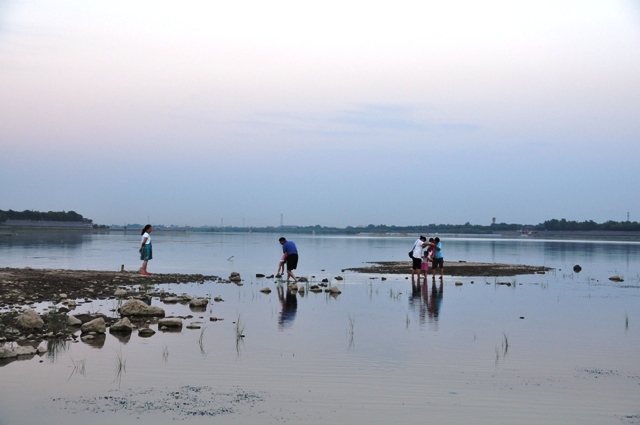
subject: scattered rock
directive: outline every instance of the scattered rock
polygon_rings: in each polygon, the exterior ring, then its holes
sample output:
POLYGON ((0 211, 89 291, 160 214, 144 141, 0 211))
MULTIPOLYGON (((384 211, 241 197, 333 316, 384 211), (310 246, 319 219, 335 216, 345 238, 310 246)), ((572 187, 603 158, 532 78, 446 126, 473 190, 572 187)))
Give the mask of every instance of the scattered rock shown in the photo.
POLYGON ((574 265, 573 270, 574 272, 579 273, 582 269, 580 265, 574 265))
POLYGON ((27 310, 17 319, 17 324, 24 329, 37 329, 41 330, 44 326, 44 322, 38 313, 34 310, 27 310))
POLYGON ((158 322, 158 326, 161 327, 176 328, 180 328, 184 325, 182 319, 178 318, 172 318, 174 317, 170 318, 164 318, 159 320, 158 322))
POLYGON ((124 303, 120 309, 120 314, 123 316, 143 316, 160 317, 164 317, 165 312, 162 308, 155 306, 151 306, 142 301, 135 299, 130 299, 124 303))
POLYGON ((189 304, 190 307, 206 307, 208 304, 208 299, 206 298, 194 298, 196 299, 192 299, 189 304))
POLYGON ((101 334, 106 332, 106 325, 105 320, 101 317, 100 317, 93 320, 83 324, 81 327, 81 331, 83 334, 88 333, 99 333, 101 334))
POLYGON ((133 326, 129 318, 125 317, 118 321, 110 327, 110 333, 131 333, 133 330, 133 326))
POLYGON ((271 293, 272 291, 269 287, 265 287, 265 288, 260 289, 260 292, 267 294, 271 293))
POLYGON ((143 328, 138 331, 138 335, 141 337, 149 337, 153 336, 156 332, 153 330, 149 328, 143 328))

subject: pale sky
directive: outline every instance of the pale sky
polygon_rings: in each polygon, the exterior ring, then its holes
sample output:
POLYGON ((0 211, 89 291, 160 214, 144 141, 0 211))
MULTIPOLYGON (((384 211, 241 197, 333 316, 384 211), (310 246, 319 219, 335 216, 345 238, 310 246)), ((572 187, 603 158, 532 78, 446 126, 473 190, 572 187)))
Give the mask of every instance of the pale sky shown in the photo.
POLYGON ((73 210, 101 224, 145 223, 187 225, 279 226, 281 214, 285 225, 357 226, 371 224, 408 225, 453 223, 490 224, 493 216, 498 222, 536 224, 549 219, 592 220, 640 221, 640 1, 636 0, 341 1, 88 1, 0 0, 0 209, 54 211, 73 210))

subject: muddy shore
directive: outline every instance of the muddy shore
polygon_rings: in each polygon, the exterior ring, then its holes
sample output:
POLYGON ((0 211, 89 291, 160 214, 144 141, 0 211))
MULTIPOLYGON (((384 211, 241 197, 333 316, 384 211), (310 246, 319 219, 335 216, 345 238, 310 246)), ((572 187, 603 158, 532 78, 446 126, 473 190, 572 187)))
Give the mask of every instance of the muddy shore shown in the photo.
MULTIPOLYGON (((83 300, 87 301, 114 298, 116 290, 123 288, 131 289, 141 285, 179 283, 203 283, 207 281, 225 283, 231 282, 216 276, 209 276, 198 274, 154 274, 150 276, 142 276, 136 272, 131 272, 48 269, 16 268, 1 268, 0 273, 0 310, 5 310, 0 315, 0 342, 6 338, 6 331, 16 326, 17 317, 26 306, 46 302, 57 304, 65 300, 83 300)), ((548 272, 550 268, 522 265, 513 265, 488 263, 445 262, 445 276, 495 276, 511 276, 548 272)), ((379 262, 363 267, 350 268, 343 271, 373 274, 409 274, 411 265, 409 261, 403 262, 379 262)), ((43 334, 47 332, 46 326, 42 331, 43 334)))
MULTIPOLYGON (((542 274, 553 269, 541 266, 520 265, 491 263, 448 262, 444 261, 444 275, 454 277, 458 276, 475 277, 497 277, 514 276, 528 274, 542 274)), ((345 269, 347 270, 361 273, 384 274, 411 274, 411 263, 407 261, 404 262, 372 262, 369 266, 345 269)), ((438 276, 440 271, 437 271, 438 276)))

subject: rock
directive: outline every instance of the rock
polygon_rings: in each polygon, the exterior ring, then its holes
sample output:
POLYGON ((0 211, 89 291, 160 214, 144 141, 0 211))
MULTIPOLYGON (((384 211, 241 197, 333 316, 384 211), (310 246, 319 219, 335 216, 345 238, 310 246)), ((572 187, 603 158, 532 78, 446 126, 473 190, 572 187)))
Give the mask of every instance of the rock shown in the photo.
POLYGON ((189 304, 190 307, 206 307, 208 304, 208 299, 206 298, 194 298, 196 299, 192 299, 189 304))
POLYGON ((574 272, 579 273, 581 270, 582 269, 580 265, 574 265, 573 270, 574 272))
POLYGON ((156 306, 151 306, 142 301, 135 299, 130 299, 124 303, 120 309, 120 314, 123 316, 141 316, 160 317, 164 317, 165 313, 164 309, 156 306))
POLYGON ((4 348, 0 347, 0 359, 4 359, 13 358, 20 356, 34 355, 38 352, 34 347, 26 345, 28 346, 18 346, 12 349, 8 348, 4 348))
POLYGON ((326 283, 330 282, 329 281, 327 278, 323 278, 321 282, 326 283))
POLYGON ((124 317, 111 326, 109 330, 111 334, 112 333, 131 333, 133 329, 133 325, 129 319, 130 318, 124 317))
POLYGON ((214 301, 217 302, 221 302, 224 300, 220 297, 218 296, 214 298, 214 301))
POLYGON ((158 326, 160 327, 175 328, 180 328, 184 325, 182 319, 178 318, 163 318, 158 321, 158 326))
POLYGON ((34 310, 27 310, 17 319, 17 324, 21 327, 25 329, 37 329, 41 330, 44 326, 44 322, 38 313, 34 310))
POLYGON ((337 286, 332 286, 328 291, 329 293, 334 294, 341 294, 341 292, 337 286))
POLYGON ((616 282, 622 282, 625 280, 619 276, 615 275, 609 278, 609 280, 616 282))
POLYGON ((455 286, 462 286, 463 284, 463 282, 457 281, 455 282, 455 286))
POLYGON ((260 289, 260 292, 267 294, 271 293, 272 291, 269 287, 265 287, 265 288, 260 289))
POLYGON ((239 273, 235 272, 232 272, 230 275, 229 280, 232 282, 237 282, 241 281, 241 277, 239 273))
POLYGON ((81 331, 84 335, 84 333, 89 333, 93 332, 98 333, 106 333, 106 325, 105 321, 101 316, 89 322, 85 323, 81 326, 81 331))
POLYGON ((256 276, 256 278, 263 278, 266 276, 263 274, 257 273, 256 276))
POLYGON ((80 326, 82 325, 82 321, 74 316, 72 315, 70 316, 68 316, 67 323, 70 326, 80 326))
POLYGON ((117 289, 114 294, 114 296, 118 298, 122 298, 126 296, 127 296, 128 292, 124 289, 117 289))
POLYGON ((191 330, 201 329, 201 326, 197 324, 190 324, 185 327, 188 329, 193 329, 191 330))
POLYGON ((138 331, 138 335, 141 337, 149 337, 153 336, 156 332, 153 330, 149 328, 143 328, 138 331))
POLYGON ((339 281, 342 281, 343 279, 344 278, 340 276, 336 276, 335 279, 339 281))
POLYGON ((298 282, 308 282, 308 279, 307 278, 303 276, 304 277, 299 277, 298 280, 298 282))

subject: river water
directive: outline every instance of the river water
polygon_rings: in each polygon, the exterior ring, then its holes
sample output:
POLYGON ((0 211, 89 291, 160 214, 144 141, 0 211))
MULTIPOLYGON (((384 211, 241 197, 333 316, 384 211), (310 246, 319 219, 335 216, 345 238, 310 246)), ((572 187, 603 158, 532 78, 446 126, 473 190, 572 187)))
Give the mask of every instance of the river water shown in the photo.
MULTIPOLYGON (((191 423, 302 424, 344 423, 551 424, 639 424, 640 416, 640 243, 593 241, 557 241, 534 239, 442 238, 446 261, 493 262, 553 267, 551 273, 504 278, 452 277, 414 289, 406 275, 377 276, 343 271, 373 261, 404 261, 416 237, 361 237, 285 235, 296 243, 301 254, 297 274, 315 282, 326 278, 343 291, 338 297, 312 293, 279 299, 275 280, 255 277, 257 273, 274 274, 281 252, 277 234, 214 234, 183 232, 152 233, 154 256, 148 271, 162 273, 198 273, 226 277, 235 270, 244 278, 243 285, 213 283, 158 286, 176 293, 223 298, 202 312, 191 312, 187 306, 151 302, 164 308, 168 316, 192 316, 184 321, 201 328, 157 333, 152 338, 110 336, 90 344, 82 342, 53 345, 47 354, 0 365, 0 425, 54 421, 72 424, 134 423, 139 424, 191 423), (624 278, 623 283, 609 280, 613 274, 624 278), (259 292, 264 286, 274 290, 269 295, 259 292), (572 271, 575 264, 582 266, 580 274, 572 271)), ((0 237, 0 266, 102 270, 138 269, 139 234, 134 232, 85 233, 32 233, 0 237)), ((116 300, 82 300, 78 310, 114 315, 116 300)))

